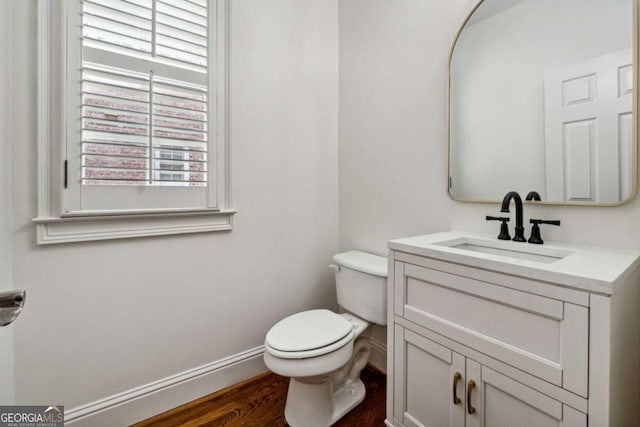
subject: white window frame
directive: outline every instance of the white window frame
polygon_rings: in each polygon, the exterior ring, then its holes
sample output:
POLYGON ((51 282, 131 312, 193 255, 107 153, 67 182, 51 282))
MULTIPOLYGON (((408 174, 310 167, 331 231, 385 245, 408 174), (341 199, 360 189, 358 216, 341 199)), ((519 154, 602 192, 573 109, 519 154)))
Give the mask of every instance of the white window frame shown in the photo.
POLYGON ((65 100, 66 34, 65 1, 38 1, 38 107, 37 111, 38 181, 38 216, 32 220, 37 226, 37 244, 47 244, 203 232, 231 230, 233 217, 236 211, 231 208, 230 181, 230 146, 228 129, 229 107, 228 55, 229 51, 229 0, 211 0, 211 8, 216 14, 216 56, 210 59, 215 78, 210 80, 210 87, 215 90, 216 99, 210 98, 210 103, 215 103, 216 115, 215 123, 210 123, 209 130, 210 138, 215 138, 214 150, 210 157, 212 176, 209 181, 209 186, 217 203, 216 208, 190 209, 168 209, 148 211, 80 212, 65 212, 63 208, 64 189, 65 131, 65 100))

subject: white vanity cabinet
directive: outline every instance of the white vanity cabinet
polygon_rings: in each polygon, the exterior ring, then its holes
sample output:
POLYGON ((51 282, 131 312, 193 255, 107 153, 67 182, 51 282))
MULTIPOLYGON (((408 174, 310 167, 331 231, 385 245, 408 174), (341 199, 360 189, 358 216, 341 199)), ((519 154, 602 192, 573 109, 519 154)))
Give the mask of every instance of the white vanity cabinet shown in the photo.
POLYGON ((435 427, 458 426, 489 427, 538 427, 553 426, 576 427, 639 426, 640 422, 640 280, 638 253, 604 251, 559 245, 540 247, 523 243, 497 241, 494 237, 466 233, 448 232, 389 241, 389 284, 387 424, 396 427, 435 427))

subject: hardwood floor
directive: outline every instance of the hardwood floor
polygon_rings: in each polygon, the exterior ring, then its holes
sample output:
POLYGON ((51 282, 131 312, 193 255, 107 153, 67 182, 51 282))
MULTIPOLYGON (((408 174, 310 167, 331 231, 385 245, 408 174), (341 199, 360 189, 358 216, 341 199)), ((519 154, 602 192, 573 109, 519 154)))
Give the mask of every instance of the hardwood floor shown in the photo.
MULTIPOLYGON (((284 410, 289 379, 272 373, 266 373, 220 391, 135 424, 131 427, 175 427, 179 426, 194 427, 282 427, 286 425, 284 418, 284 410)), ((337 427, 383 427, 385 416, 386 376, 369 366, 363 370, 361 377, 366 386, 367 394, 364 402, 354 409, 333 426, 337 427)))

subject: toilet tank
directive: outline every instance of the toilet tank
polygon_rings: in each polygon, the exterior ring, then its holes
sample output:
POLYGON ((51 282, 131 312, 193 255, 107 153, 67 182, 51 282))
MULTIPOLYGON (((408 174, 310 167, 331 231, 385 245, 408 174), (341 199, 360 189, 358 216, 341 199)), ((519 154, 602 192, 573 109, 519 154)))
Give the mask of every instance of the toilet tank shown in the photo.
POLYGON ((338 304, 347 311, 368 321, 385 326, 387 322, 387 258, 355 250, 334 255, 333 260, 338 267, 336 271, 336 287, 338 304))

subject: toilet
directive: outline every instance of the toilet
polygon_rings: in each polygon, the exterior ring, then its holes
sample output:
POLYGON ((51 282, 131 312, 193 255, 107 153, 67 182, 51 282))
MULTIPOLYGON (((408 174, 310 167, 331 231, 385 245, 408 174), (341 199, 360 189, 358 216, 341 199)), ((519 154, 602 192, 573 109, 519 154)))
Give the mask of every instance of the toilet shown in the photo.
POLYGON ((331 266, 335 272, 338 305, 345 311, 339 314, 325 309, 309 310, 294 314, 275 324, 266 334, 264 358, 266 366, 272 371, 280 375, 290 377, 285 413, 286 422, 293 427, 329 427, 365 399, 365 388, 359 374, 368 362, 371 349, 369 337, 362 333, 373 323, 381 325, 386 325, 387 277, 387 258, 360 251, 349 251, 335 255, 331 266))

